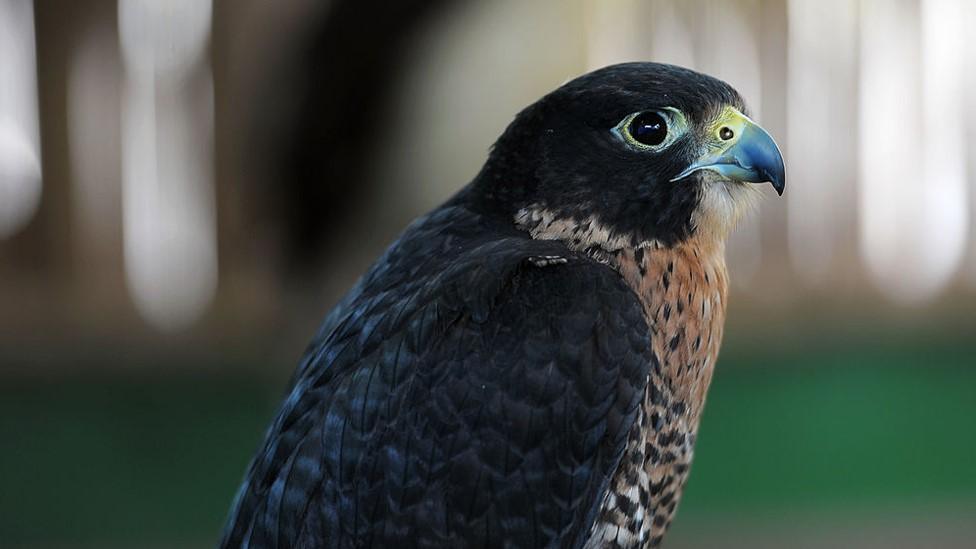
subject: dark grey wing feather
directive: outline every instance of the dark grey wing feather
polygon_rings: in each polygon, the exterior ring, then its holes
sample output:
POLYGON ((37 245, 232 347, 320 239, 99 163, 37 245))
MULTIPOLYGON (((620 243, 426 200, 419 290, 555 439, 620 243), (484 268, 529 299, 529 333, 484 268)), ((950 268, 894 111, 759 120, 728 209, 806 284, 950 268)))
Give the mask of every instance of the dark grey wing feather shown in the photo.
POLYGON ((223 547, 387 547, 399 539, 417 547, 578 546, 584 542, 623 450, 646 384, 649 353, 648 329, 635 296, 613 270, 554 244, 509 237, 445 245, 443 235, 424 239, 422 223, 381 260, 326 322, 331 325, 311 347, 285 401, 247 475, 224 535, 223 547), (564 253, 568 263, 539 267, 530 257, 564 253), (432 246, 451 261, 423 260, 417 253, 432 246))

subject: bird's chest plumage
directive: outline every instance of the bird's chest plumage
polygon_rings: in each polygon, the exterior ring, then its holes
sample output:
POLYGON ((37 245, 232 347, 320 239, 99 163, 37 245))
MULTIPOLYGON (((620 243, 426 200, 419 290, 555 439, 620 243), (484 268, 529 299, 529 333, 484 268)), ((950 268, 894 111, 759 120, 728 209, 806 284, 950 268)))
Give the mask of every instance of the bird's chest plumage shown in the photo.
POLYGON ((690 242, 669 249, 652 245, 641 249, 624 249, 615 254, 611 261, 640 298, 651 333, 653 360, 640 415, 630 434, 627 448, 596 519, 588 547, 658 545, 672 518, 688 474, 700 417, 722 337, 727 291, 727 277, 722 250, 690 242))
POLYGON ((646 242, 634 247, 632 238, 617 234, 594 219, 578 220, 562 218, 537 206, 521 210, 514 221, 536 239, 560 240, 573 249, 588 253, 617 270, 640 300, 649 329, 653 356, 646 390, 638 418, 630 432, 627 447, 598 512, 585 548, 654 546, 660 542, 673 516, 688 474, 700 417, 720 345, 724 323, 728 278, 724 258, 724 240, 716 237, 716 231, 702 230, 688 240, 669 248, 655 242, 646 242))

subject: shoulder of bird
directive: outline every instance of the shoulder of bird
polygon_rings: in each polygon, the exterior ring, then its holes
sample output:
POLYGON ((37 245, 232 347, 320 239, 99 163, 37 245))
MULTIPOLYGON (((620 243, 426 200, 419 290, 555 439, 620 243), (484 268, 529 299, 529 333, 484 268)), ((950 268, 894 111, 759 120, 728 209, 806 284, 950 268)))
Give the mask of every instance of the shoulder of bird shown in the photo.
POLYGON ((364 536, 376 540, 409 539, 435 544, 490 546, 492 540, 510 539, 527 546, 547 545, 566 535, 583 536, 596 510, 586 503, 606 489, 624 447, 647 375, 649 339, 639 302, 617 271, 556 241, 535 240, 518 231, 494 231, 479 215, 455 206, 441 209, 412 225, 360 281, 351 296, 328 320, 329 327, 312 346, 244 486, 227 545, 291 546, 337 539, 356 546, 364 536), (523 490, 501 489, 508 482, 561 497, 544 503, 523 497, 523 490), (553 417, 570 419, 554 434, 553 417), (513 527, 512 521, 527 521, 534 514, 535 525, 513 527), (531 463, 534 479, 518 478, 531 463), (614 360, 592 360, 595 353, 614 360), (324 509, 336 514, 319 518, 324 509))

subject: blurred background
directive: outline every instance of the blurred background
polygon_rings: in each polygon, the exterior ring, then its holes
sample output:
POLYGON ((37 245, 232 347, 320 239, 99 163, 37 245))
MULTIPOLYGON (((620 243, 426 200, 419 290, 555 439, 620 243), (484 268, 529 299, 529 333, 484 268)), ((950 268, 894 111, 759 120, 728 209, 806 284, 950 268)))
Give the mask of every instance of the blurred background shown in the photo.
POLYGON ((215 543, 233 494, 305 345, 329 308, 412 218, 435 206, 475 175, 492 142, 518 110, 575 75, 618 61, 656 60, 693 67, 730 81, 750 103, 754 116, 779 140, 787 159, 790 183, 782 200, 769 193, 760 214, 738 229, 729 247, 733 286, 726 336, 700 434, 694 471, 668 547, 972 547, 976 532, 976 86, 976 3, 965 0, 84 0, 0 0, 0 547, 209 547, 215 543))

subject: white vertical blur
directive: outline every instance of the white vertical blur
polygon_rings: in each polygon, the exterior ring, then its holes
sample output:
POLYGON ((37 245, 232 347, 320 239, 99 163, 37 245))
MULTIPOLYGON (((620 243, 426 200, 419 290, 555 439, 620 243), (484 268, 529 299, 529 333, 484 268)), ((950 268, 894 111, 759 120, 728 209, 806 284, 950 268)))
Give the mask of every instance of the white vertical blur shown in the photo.
POLYGON ((30 221, 40 202, 42 186, 40 157, 33 2, 26 0, 0 0, 0 239, 11 236, 30 221))
POLYGON ((632 61, 651 61, 676 64, 691 68, 695 66, 694 29, 689 28, 686 19, 688 3, 681 5, 674 0, 587 0, 584 5, 587 36, 587 70, 594 70, 610 64, 632 61))
POLYGON ((645 35, 642 30, 644 21, 639 15, 640 5, 639 0, 587 0, 584 5, 585 9, 587 70, 593 70, 611 64, 640 59, 646 50, 645 35))
POLYGON ((846 202, 848 188, 854 184, 855 148, 855 108, 848 93, 855 78, 855 60, 852 52, 856 51, 857 6, 847 0, 790 0, 788 6, 789 25, 787 103, 788 142, 787 151, 791 185, 786 195, 788 203, 788 238, 790 259, 798 275, 810 282, 822 282, 831 271, 836 249, 846 229, 845 221, 851 217, 853 205, 846 202))
POLYGON ((915 25, 916 18, 911 3, 876 0, 863 0, 861 6, 861 74, 859 108, 860 116, 860 185, 859 189, 860 237, 863 257, 872 276, 887 292, 896 293, 910 290, 909 278, 919 278, 920 267, 916 263, 919 244, 910 234, 920 225, 919 211, 914 209, 923 171, 921 153, 918 148, 922 140, 920 115, 921 99, 918 81, 918 30, 915 25), (913 122, 906 131, 906 117, 913 122))
POLYGON ((960 52, 967 40, 962 0, 921 0, 919 17, 917 2, 862 1, 860 131, 861 175, 861 244, 870 275, 887 295, 905 302, 918 302, 933 296, 947 284, 961 262, 968 225, 968 198, 966 194, 962 80, 964 72, 960 52))
POLYGON ((212 9, 210 0, 119 0, 120 39, 126 74, 123 96, 122 131, 123 224, 126 277, 137 308, 150 324, 163 329, 178 329, 199 318, 215 294, 217 279, 217 256, 215 202, 212 174, 213 90, 207 54, 212 9))
MULTIPOLYGON (((967 145, 970 227, 967 276, 966 280, 971 288, 976 288, 976 40, 967 40, 964 48, 961 52, 965 57, 965 94, 967 101, 965 105, 967 126, 967 145)), ((965 19, 971 27, 976 21, 976 2, 968 2, 965 19)))
MULTIPOLYGON (((647 36, 651 42, 651 60, 693 68, 696 64, 694 45, 694 35, 688 25, 685 17, 686 13, 681 10, 674 0, 651 0, 648 5, 649 13, 642 23, 651 29, 647 36)), ((684 3, 685 9, 690 4, 684 3)))
MULTIPOLYGON (((701 31, 702 52, 698 57, 700 70, 726 81, 736 89, 748 103, 753 118, 761 123, 762 87, 758 32, 749 23, 758 21, 761 7, 758 0, 745 0, 740 2, 704 2, 704 12, 699 15, 703 22, 701 31)), ((731 236, 728 245, 728 258, 733 284, 749 288, 758 273, 762 257, 760 231, 760 217, 754 212, 742 221, 731 236)), ((768 192, 767 186, 763 186, 764 192, 768 192)))
POLYGON ((923 238, 930 244, 926 260, 931 264, 930 281, 934 288, 946 285, 959 268, 964 257, 969 230, 969 193, 967 177, 967 156, 965 116, 966 98, 965 85, 966 65, 964 53, 970 38, 972 20, 967 17, 970 0, 922 0, 922 63, 924 148, 925 172, 923 182, 924 194, 921 202, 928 218, 923 238))

